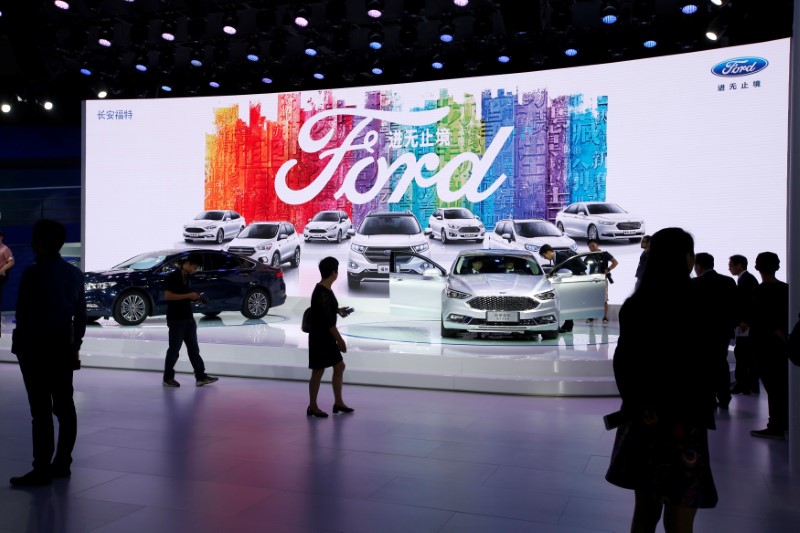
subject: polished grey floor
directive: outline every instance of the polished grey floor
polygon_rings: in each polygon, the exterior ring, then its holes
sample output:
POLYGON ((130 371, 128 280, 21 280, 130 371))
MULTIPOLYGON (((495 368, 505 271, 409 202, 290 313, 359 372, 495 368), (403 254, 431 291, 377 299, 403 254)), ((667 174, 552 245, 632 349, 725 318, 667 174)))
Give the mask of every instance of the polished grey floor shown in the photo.
MULTIPOLYGON (((30 469, 29 411, 18 367, 7 363, 0 366, 0 532, 275 532, 283 533, 340 532, 516 532, 577 533, 626 531, 632 510, 632 494, 603 481, 614 434, 603 429, 601 417, 619 406, 616 398, 549 398, 348 386, 345 399, 357 412, 320 419, 306 418, 307 388, 302 382, 232 378, 198 389, 189 375, 179 375, 180 389, 163 389, 157 372, 85 369, 75 375, 79 428, 72 478, 40 489, 11 489, 5 480, 30 469)), ((766 400, 763 396, 734 397, 730 411, 719 414, 718 431, 711 433, 712 464, 720 495, 719 507, 698 513, 696 532, 800 532, 800 478, 788 474, 788 442, 754 440, 747 431, 765 426, 766 400)), ((323 384, 321 406, 333 403, 329 384, 323 384)))

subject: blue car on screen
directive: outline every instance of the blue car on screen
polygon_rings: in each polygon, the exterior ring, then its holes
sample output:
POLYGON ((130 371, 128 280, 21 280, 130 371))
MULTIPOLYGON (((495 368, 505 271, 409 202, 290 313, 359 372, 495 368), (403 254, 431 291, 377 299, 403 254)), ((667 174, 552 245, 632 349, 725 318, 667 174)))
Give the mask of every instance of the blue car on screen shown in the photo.
POLYGON ((282 270, 235 254, 217 250, 163 250, 138 255, 106 271, 85 273, 85 292, 87 304, 87 313, 90 321, 112 317, 121 325, 136 325, 142 323, 148 316, 165 315, 167 309, 164 291, 168 274, 179 267, 190 253, 202 256, 204 262, 191 278, 191 289, 204 294, 206 300, 194 305, 195 312, 214 317, 224 311, 240 311, 245 317, 255 319, 265 316, 271 307, 285 304, 286 290, 282 270))

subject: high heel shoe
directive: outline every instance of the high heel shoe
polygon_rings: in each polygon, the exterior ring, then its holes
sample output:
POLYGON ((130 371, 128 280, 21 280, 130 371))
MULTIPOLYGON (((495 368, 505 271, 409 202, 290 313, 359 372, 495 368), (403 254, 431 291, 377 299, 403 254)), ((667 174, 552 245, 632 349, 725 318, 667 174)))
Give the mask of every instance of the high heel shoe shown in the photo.
POLYGON ((351 413, 355 410, 354 409, 346 406, 342 406, 335 404, 334 404, 332 408, 334 414, 336 414, 340 412, 343 413, 351 413))
POLYGON ((323 418, 330 416, 326 412, 322 411, 316 412, 312 410, 310 406, 307 409, 307 416, 311 416, 323 418))

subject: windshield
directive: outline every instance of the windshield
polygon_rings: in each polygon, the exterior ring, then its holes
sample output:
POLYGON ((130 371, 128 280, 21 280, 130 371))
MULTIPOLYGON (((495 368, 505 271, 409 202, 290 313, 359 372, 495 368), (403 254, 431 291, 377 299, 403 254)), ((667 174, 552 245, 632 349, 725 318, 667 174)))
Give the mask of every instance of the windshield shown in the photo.
POLYGON ((595 215, 599 215, 613 213, 625 213, 625 211, 615 204, 609 203, 603 203, 601 204, 588 204, 587 207, 589 214, 595 215))
POLYGON ((195 217, 195 220, 210 220, 217 221, 222 220, 223 216, 223 211, 207 211, 201 213, 195 217))
POLYGON ((475 274, 498 274, 541 275, 542 271, 538 263, 532 258, 527 258, 516 256, 488 255, 466 255, 458 258, 454 267, 453 272, 460 275, 475 274))
POLYGON ((236 238, 246 238, 269 239, 274 239, 276 236, 279 228, 279 224, 259 224, 247 226, 236 238))
POLYGON ((327 211, 318 213, 313 217, 312 222, 339 222, 339 216, 337 212, 331 211, 327 211))
POLYGON ((443 211, 445 219, 471 219, 474 217, 470 211, 466 209, 451 209, 443 211))
POLYGON ((515 230, 518 236, 525 238, 546 237, 558 237, 562 236, 561 231, 551 223, 543 221, 533 221, 529 222, 515 223, 515 230))
POLYGON ((366 236, 373 235, 412 235, 421 233, 421 229, 417 221, 413 216, 403 215, 389 216, 369 216, 364 219, 359 229, 359 233, 366 236))
POLYGON ((115 269, 147 270, 161 263, 166 259, 167 255, 160 253, 146 253, 134 257, 112 268, 115 269))

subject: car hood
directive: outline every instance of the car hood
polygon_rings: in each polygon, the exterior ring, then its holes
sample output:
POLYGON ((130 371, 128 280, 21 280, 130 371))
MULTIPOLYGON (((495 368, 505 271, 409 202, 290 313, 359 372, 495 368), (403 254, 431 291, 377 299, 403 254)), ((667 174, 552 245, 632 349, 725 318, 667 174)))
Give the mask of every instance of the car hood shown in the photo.
POLYGON ((214 225, 219 225, 223 223, 223 221, 208 220, 202 219, 204 220, 192 220, 187 222, 182 225, 185 227, 208 227, 214 225))
POLYGON ((539 246, 546 244, 548 244, 554 248, 569 248, 576 243, 575 241, 569 237, 565 236, 549 236, 545 237, 540 237, 528 238, 518 237, 517 240, 523 244, 531 244, 539 246))
POLYGON ((477 296, 495 296, 502 295, 523 296, 547 291, 552 289, 551 283, 546 276, 538 275, 492 274, 472 274, 470 275, 454 275, 449 277, 449 286, 454 289, 477 296))
POLYGON ((107 281, 121 279, 126 279, 137 274, 139 271, 128 269, 111 269, 109 270, 94 272, 86 272, 84 276, 86 282, 107 281))
POLYGON ((310 229, 326 229, 332 226, 336 226, 340 224, 339 222, 332 222, 316 221, 314 222, 310 222, 305 225, 305 228, 310 229))
POLYGON ((263 239, 259 238, 235 238, 228 244, 228 248, 233 247, 255 247, 261 244, 266 244, 273 243, 274 240, 263 239))
POLYGON ((360 234, 356 234, 353 238, 353 243, 366 246, 375 247, 400 247, 417 245, 428 242, 423 233, 418 234, 406 235, 388 235, 384 234, 367 236, 360 234))
POLYGON ((592 217, 597 219, 601 219, 608 220, 616 222, 629 221, 640 221, 641 218, 631 213, 607 213, 609 214, 597 215, 593 215, 592 217))
POLYGON ((450 223, 454 224, 463 225, 479 225, 483 223, 479 220, 474 218, 468 218, 466 219, 445 219, 441 221, 444 224, 450 223))

